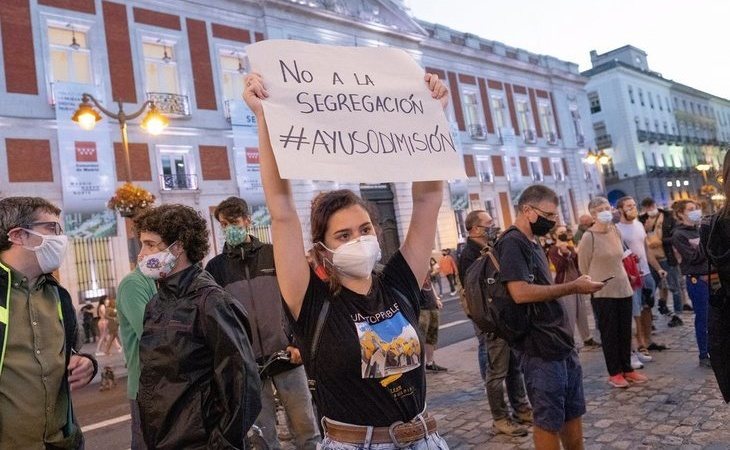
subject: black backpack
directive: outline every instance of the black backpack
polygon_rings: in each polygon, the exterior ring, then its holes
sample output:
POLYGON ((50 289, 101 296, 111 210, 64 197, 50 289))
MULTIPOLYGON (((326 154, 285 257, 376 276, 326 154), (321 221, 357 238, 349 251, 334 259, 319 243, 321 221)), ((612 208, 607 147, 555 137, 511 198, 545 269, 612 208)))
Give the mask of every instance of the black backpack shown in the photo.
MULTIPOLYGON (((527 305, 521 305, 514 302, 510 296, 505 285, 500 278, 500 265, 496 251, 490 247, 486 247, 479 258, 467 269, 464 280, 467 314, 477 327, 484 332, 493 334, 511 344, 522 340, 528 331, 530 324, 527 305)), ((508 229, 503 236, 512 231, 508 229)))

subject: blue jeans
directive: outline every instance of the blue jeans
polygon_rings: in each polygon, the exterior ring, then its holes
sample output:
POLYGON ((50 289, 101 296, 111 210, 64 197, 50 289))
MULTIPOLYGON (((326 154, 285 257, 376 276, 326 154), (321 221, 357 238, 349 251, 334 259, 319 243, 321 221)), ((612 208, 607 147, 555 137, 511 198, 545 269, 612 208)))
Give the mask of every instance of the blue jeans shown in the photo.
POLYGON ((282 449, 278 440, 276 426, 276 404, 273 389, 275 387, 279 398, 286 412, 290 430, 293 436, 297 449, 314 450, 320 440, 319 428, 316 421, 304 366, 300 366, 268 378, 263 382, 261 395, 262 409, 256 421, 256 425, 260 427, 264 438, 271 449, 282 449))
POLYGON ((708 282, 699 277, 686 275, 686 282, 688 294, 692 303, 695 316, 695 331, 699 354, 700 359, 708 358, 708 335, 707 331, 708 317, 708 312, 709 290, 708 282))

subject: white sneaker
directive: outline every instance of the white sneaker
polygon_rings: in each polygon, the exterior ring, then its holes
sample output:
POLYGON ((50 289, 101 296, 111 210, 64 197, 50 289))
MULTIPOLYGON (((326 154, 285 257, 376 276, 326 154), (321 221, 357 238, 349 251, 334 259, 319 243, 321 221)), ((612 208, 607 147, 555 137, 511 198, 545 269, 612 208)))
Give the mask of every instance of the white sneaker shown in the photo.
POLYGON ((638 351, 633 353, 638 357, 639 361, 644 362, 649 362, 653 360, 653 357, 647 354, 640 352, 639 353, 638 351))
POLYGON ((631 357, 631 367, 636 370, 637 369, 643 369, 644 366, 637 356, 636 352, 632 352, 631 357))

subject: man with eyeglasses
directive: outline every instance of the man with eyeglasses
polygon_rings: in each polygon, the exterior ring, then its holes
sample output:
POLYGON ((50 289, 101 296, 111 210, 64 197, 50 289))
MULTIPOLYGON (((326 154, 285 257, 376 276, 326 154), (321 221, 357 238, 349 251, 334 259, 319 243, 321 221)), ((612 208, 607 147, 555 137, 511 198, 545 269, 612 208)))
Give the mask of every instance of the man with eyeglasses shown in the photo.
POLYGON ((40 197, 10 197, 0 200, 0 448, 42 448, 75 449, 83 447, 83 436, 73 414, 70 392, 89 383, 96 373, 97 366, 93 356, 78 353, 80 342, 75 312, 69 293, 50 275, 61 265, 67 246, 67 239, 59 222, 60 209, 40 197))
MULTIPOLYGON (((487 334, 474 325, 478 341, 478 359, 481 375, 484 382, 490 409, 492 415, 494 432, 514 436, 526 436, 529 430, 521 425, 532 423, 533 413, 527 398, 522 373, 506 341, 493 334, 487 334), (506 384, 508 397, 513 413, 511 418, 504 398, 505 390, 502 384, 506 384)), ((464 287, 467 270, 481 255, 481 251, 487 246, 493 246, 499 230, 494 224, 494 220, 485 210, 473 210, 467 216, 464 223, 468 233, 468 239, 459 259, 459 277, 464 287)))
POLYGON ((598 291, 604 286, 604 282, 593 282, 589 276, 584 275, 571 282, 556 285, 550 272, 546 256, 536 239, 554 228, 559 218, 557 212, 559 201, 554 191, 542 185, 532 185, 524 190, 518 199, 517 214, 514 226, 505 231, 496 244, 496 251, 501 265, 500 278, 505 284, 510 297, 529 318, 531 324, 522 338, 512 344, 512 349, 519 362, 523 372, 527 393, 533 408, 533 438, 536 449, 559 449, 561 441, 565 449, 583 449, 582 416, 586 411, 582 382, 582 370, 566 315, 557 298, 573 294, 590 294, 598 291))

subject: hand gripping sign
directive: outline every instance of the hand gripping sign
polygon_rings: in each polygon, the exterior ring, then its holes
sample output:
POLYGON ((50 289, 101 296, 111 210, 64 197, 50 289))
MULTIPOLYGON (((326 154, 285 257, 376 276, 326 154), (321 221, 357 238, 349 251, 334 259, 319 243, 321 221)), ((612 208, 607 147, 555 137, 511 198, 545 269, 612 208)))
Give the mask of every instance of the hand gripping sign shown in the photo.
POLYGON ((268 40, 246 47, 252 70, 260 72, 270 97, 262 102, 276 161, 282 178, 368 183, 460 179, 466 178, 461 155, 439 101, 433 98, 424 80, 424 71, 405 51, 392 48, 366 48, 320 45, 288 40, 268 40))

